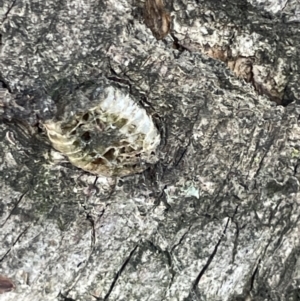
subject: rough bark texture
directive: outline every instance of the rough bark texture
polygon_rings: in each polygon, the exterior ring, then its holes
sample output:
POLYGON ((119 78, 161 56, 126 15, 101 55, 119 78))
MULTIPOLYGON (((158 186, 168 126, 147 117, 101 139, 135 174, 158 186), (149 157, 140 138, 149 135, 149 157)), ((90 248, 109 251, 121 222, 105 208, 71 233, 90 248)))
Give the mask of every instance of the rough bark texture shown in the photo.
POLYGON ((0 72, 2 83, 0 98, 1 121, 0 132, 0 300, 85 300, 166 300, 170 301, 213 300, 300 300, 299 281, 300 256, 299 225, 300 95, 300 52, 300 6, 297 1, 279 0, 186 1, 180 0, 156 1, 155 16, 145 15, 144 2, 136 0, 62 1, 5 0, 1 9, 1 45, 0 72), (73 166, 51 147, 43 128, 44 122, 68 120, 77 113, 86 111, 95 101, 87 91, 101 89, 106 86, 125 92, 153 118, 161 136, 161 143, 156 153, 158 161, 142 173, 120 178, 96 177, 73 166))

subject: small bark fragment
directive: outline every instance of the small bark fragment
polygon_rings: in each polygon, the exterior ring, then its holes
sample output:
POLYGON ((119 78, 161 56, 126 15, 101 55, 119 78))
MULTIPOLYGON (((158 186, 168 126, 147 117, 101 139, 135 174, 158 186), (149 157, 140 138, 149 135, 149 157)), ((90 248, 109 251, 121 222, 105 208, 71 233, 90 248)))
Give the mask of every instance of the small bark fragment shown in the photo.
POLYGON ((4 276, 0 275, 0 294, 7 293, 5 292, 10 292, 11 290, 15 288, 15 287, 12 281, 8 278, 4 276))
POLYGON ((171 18, 169 13, 165 11, 163 1, 161 0, 146 0, 144 8, 144 20, 146 25, 152 32, 155 38, 158 40, 162 39, 169 33, 170 29, 170 24, 171 18))

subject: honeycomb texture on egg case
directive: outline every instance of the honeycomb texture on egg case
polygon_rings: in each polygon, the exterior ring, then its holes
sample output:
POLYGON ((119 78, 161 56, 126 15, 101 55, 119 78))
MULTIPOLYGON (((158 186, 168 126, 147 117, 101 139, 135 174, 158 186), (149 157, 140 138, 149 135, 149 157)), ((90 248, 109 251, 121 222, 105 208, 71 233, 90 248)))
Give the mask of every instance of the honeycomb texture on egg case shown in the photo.
POLYGON ((98 104, 93 103, 93 106, 83 112, 78 112, 67 121, 53 121, 49 120, 44 123, 48 136, 54 148, 67 156, 70 162, 74 165, 84 170, 97 175, 112 176, 123 176, 143 171, 146 167, 146 163, 153 163, 156 161, 154 153, 160 142, 160 136, 150 116, 148 116, 146 110, 135 103, 135 101, 121 91, 111 87, 107 87, 101 95, 98 104))

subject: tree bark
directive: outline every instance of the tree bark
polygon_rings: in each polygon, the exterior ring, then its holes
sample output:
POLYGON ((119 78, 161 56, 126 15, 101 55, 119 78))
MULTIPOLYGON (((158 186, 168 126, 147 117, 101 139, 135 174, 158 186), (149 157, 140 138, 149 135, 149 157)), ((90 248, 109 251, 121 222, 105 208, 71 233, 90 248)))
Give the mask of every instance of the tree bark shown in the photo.
POLYGON ((299 300, 299 249, 299 210, 300 104, 300 5, 295 1, 266 1, 263 6, 259 0, 206 1, 156 0, 143 2, 138 0, 45 1, 5 0, 0 12, 1 21, 0 94, 0 185, 1 189, 0 216, 1 231, 0 266, 0 296, 1 300, 175 300, 229 300, 299 300), (69 122, 78 114, 83 114, 97 104, 98 99, 93 92, 110 88, 129 98, 152 119, 160 136, 160 144, 153 153, 156 159, 145 163, 143 171, 124 177, 107 177, 88 173, 70 164, 66 157, 53 149, 43 126, 48 122, 69 122))

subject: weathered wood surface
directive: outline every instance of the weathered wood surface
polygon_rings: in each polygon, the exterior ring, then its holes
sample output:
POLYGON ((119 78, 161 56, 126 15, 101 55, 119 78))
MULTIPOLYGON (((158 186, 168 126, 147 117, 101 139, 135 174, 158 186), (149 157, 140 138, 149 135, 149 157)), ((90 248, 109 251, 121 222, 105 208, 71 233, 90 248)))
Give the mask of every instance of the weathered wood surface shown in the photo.
POLYGON ((162 11, 171 15, 171 29, 165 39, 158 41, 143 22, 144 4, 139 1, 17 1, 4 1, 1 10, 1 44, 0 73, 3 84, 0 97, 1 122, 0 127, 0 225, 0 277, 1 300, 223 300, 299 300, 299 215, 300 105, 299 75, 300 65, 299 2, 267 1, 263 10, 259 1, 168 1, 162 11), (142 173, 123 178, 96 177, 74 167, 54 152, 39 125, 46 120, 68 118, 77 111, 89 106, 79 98, 87 84, 101 88, 104 83, 124 90, 152 116, 161 134, 161 142, 157 154, 159 161, 142 173), (289 106, 277 106, 270 98, 278 102, 289 106))

